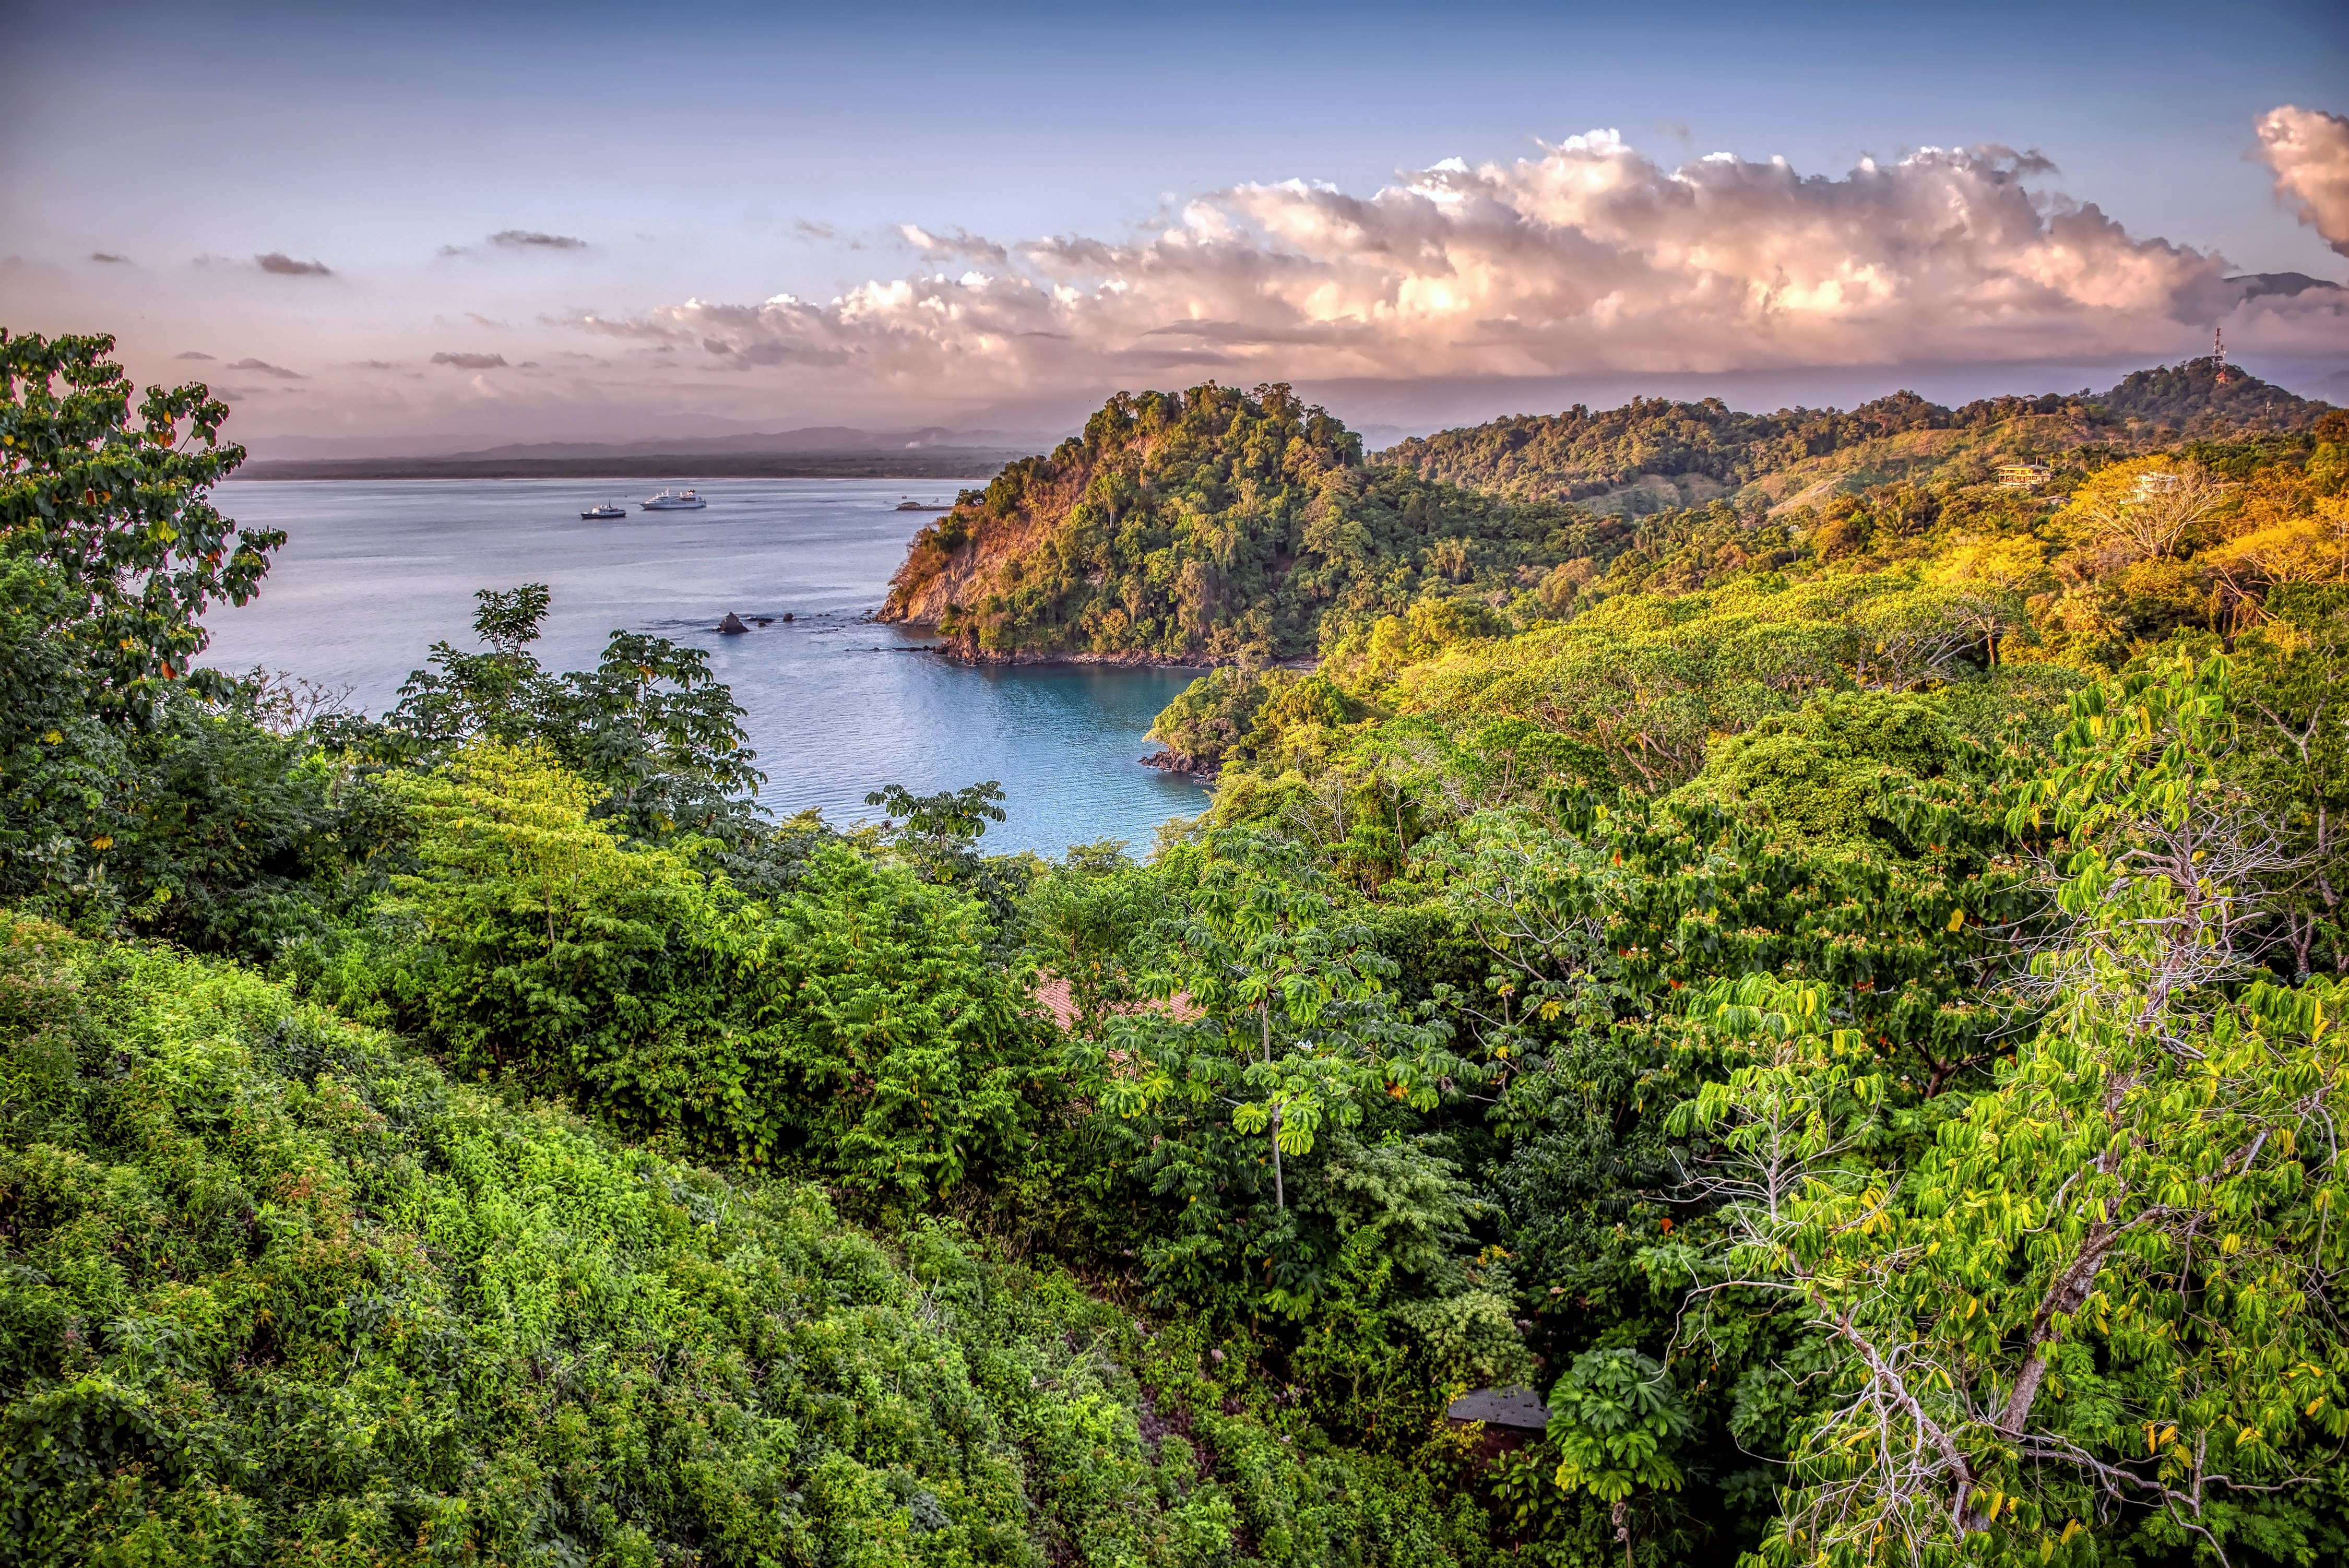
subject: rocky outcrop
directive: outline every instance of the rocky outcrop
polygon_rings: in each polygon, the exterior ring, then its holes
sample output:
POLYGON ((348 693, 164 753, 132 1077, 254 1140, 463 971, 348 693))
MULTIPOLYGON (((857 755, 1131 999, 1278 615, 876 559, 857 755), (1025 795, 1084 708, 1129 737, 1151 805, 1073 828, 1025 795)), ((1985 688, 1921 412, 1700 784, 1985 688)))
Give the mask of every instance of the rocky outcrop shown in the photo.
POLYGON ((717 627, 718 633, 728 635, 745 634, 750 630, 735 613, 729 612, 717 627))
POLYGON ((1164 771, 1186 774, 1202 782, 1212 781, 1218 770, 1216 764, 1176 752, 1169 748, 1163 748, 1139 759, 1143 766, 1164 771))

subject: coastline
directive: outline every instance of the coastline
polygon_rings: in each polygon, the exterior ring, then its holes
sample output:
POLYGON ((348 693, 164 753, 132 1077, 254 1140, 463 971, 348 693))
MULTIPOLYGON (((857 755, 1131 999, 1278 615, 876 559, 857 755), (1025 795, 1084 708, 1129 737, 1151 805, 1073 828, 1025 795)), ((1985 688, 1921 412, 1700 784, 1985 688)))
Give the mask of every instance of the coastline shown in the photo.
MULTIPOLYGON (((866 618, 873 624, 888 625, 914 634, 939 638, 936 642, 905 650, 936 654, 951 661, 969 666, 1030 666, 1058 665, 1206 671, 1237 665, 1237 657, 1175 657, 1136 651, 1102 652, 1090 650, 1008 651, 968 649, 952 637, 940 637, 935 623, 893 620, 876 611, 866 618)), ((1265 667, 1310 671, 1319 667, 1319 656, 1305 655, 1273 661, 1265 667)))
POLYGON ((739 479, 881 479, 984 484, 1010 457, 999 451, 942 448, 935 452, 786 456, 667 454, 603 458, 457 460, 432 459, 263 459, 247 460, 232 477, 241 481, 601 480, 696 481, 739 479))

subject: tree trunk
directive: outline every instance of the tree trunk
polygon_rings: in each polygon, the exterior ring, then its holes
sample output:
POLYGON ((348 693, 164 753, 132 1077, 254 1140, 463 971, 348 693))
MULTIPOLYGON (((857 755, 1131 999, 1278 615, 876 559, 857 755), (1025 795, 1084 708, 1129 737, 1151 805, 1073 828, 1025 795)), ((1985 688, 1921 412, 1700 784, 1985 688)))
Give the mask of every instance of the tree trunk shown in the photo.
POLYGON ((1273 1115, 1271 1126, 1272 1147, 1271 1151, 1276 1187, 1276 1205, 1278 1211, 1285 1212, 1285 1194, 1280 1150, 1278 1140, 1282 1119, 1282 1112, 1277 1109, 1273 1115))
MULTIPOLYGON (((1281 1110, 1276 1106, 1271 1120, 1270 1134, 1272 1141, 1271 1155, 1276 1184, 1276 1210, 1285 1211, 1285 1198, 1278 1137, 1281 1121, 1281 1110)), ((1265 1066, 1270 1067, 1272 1057, 1269 1037, 1269 994, 1260 1003, 1261 1037, 1265 1066)))

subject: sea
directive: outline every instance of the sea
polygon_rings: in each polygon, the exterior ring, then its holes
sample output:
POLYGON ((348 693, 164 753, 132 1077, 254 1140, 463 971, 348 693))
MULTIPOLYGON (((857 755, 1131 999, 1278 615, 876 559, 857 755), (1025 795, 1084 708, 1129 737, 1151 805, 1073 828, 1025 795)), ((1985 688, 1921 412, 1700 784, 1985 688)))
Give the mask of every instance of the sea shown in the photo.
POLYGON ((872 621, 909 540, 930 517, 895 510, 902 500, 950 501, 959 481, 885 480, 681 480, 709 499, 706 511, 651 513, 637 505, 666 482, 632 480, 625 491, 593 480, 227 481, 213 492, 219 510, 245 525, 286 531, 257 598, 206 615, 212 644, 202 663, 237 675, 261 668, 317 682, 358 711, 382 713, 438 640, 471 650, 475 591, 543 582, 553 596, 535 653, 550 670, 591 668, 614 630, 657 634, 708 653, 714 675, 731 687, 766 779, 759 801, 778 817, 813 808, 839 827, 878 817, 864 796, 893 782, 922 794, 990 780, 1004 788, 1008 820, 987 831, 982 851, 1061 854, 1070 845, 1117 839, 1145 853, 1162 822, 1202 810, 1207 798, 1194 781, 1142 767, 1153 718, 1199 671, 1067 664, 973 668, 926 649, 926 634, 872 621), (578 513, 609 498, 629 509, 624 521, 583 521, 578 513), (728 613, 772 621, 734 636, 715 630, 728 613))

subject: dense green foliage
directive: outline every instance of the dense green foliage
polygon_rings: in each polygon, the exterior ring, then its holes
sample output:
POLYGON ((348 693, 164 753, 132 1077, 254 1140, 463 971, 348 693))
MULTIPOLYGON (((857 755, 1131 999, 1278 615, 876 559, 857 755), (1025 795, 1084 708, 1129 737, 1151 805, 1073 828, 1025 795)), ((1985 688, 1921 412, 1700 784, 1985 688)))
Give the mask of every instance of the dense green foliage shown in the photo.
MULTIPOLYGON (((1580 404, 1557 416, 1522 416, 1403 441, 1381 456, 1426 476, 1476 490, 1520 497, 1586 501, 1636 485, 1643 475, 1694 477, 1730 490, 1804 459, 1830 456, 1909 431, 1949 428, 1956 421, 1951 411, 1903 392, 1850 411, 1793 409, 1769 415, 1740 414, 1714 398, 1693 404, 1637 398, 1619 408, 1595 413, 1580 404)), ((2030 414, 2076 411, 2060 399, 2028 405, 2030 414)), ((1631 500, 1630 511, 1656 510, 1631 500)))
POLYGON ((1298 1422, 1226 1395, 1187 1336, 1150 1338, 1061 1271, 996 1264, 952 1226, 920 1225, 886 1248, 846 1226, 817 1189, 719 1175, 616 1144, 561 1109, 452 1083, 429 1063, 243 971, 159 952, 83 944, 54 928, 10 923, 0 948, 0 1044, 5 1045, 0 1185, 10 1251, 0 1301, 8 1406, 0 1434, 7 1563, 482 1562, 1216 1564, 1245 1542, 1268 1563, 1440 1561, 1458 1528, 1437 1512, 1425 1480, 1338 1453, 1298 1454, 1298 1422), (1196 1410, 1172 1431, 1150 1411, 1196 1410))
POLYGON ((1181 394, 1119 395, 1050 455, 1015 462, 917 536, 893 583, 884 617, 930 623, 969 655, 998 658, 1053 650, 1180 662, 1289 656, 1313 650, 1324 618, 1359 619, 1402 610, 1431 583, 1462 593, 1493 593, 1565 560, 1599 550, 1613 525, 1558 507, 1501 502, 1361 460, 1359 439, 1320 409, 1303 406, 1286 387, 1261 387, 1252 396, 1209 384, 1181 394))
MULTIPOLYGON (((2044 517, 2037 492, 2046 481, 2066 490, 2119 459, 2195 440, 2349 441, 2343 416, 2234 371, 2220 382, 2212 360, 2131 375, 2104 397, 1995 397, 1949 410, 1903 392, 1853 409, 1744 415, 1719 404, 1636 400, 1617 410, 1516 418, 1407 441, 1366 461, 1353 434, 1282 387, 1116 396, 1054 453, 1014 463, 917 535, 892 585, 885 617, 933 624, 963 656, 990 660, 1064 654, 1179 662, 1264 663, 1344 648, 1418 603, 1501 608, 1520 621, 1569 612, 1595 583, 1686 587, 1709 576, 1917 549, 1955 533, 2008 534, 2044 517), (2040 477, 2008 484, 2019 461, 2040 477)), ((1990 581, 2030 573, 2003 561, 1982 567, 1990 581)))
POLYGON ((1818 472, 1861 468, 1916 452, 1889 439, 1921 432, 1951 432, 1953 438, 1933 443, 1935 456, 2064 459, 2080 449, 2302 431, 2327 409, 2235 369, 2220 383, 2216 362, 2208 358, 2131 374, 2106 393, 1982 399, 1951 410, 1904 391, 1846 412, 1796 408, 1766 415, 1739 414, 1714 399, 1694 404, 1644 398, 1597 414, 1579 405, 1557 416, 1523 416, 1406 440, 1379 456, 1430 478, 1512 498, 1598 501, 1637 514, 1680 502, 1661 484, 1638 492, 1643 475, 1733 490, 1786 470, 1818 472))
MULTIPOLYGON (((918 541, 895 603, 947 605, 968 652, 1228 657, 1159 717, 1156 738, 1218 788, 1142 861, 1109 842, 1047 861, 984 852, 1001 789, 873 788, 877 826, 762 816, 734 701, 693 650, 617 634, 595 671, 550 674, 532 655, 544 588, 485 588, 472 650, 438 645, 388 715, 318 711, 283 679, 190 675, 204 595, 252 591, 267 556, 149 603, 136 562, 106 591, 80 566, 127 525, 88 483, 83 512, 0 534, 0 1562, 1073 1564, 1171 1568, 2334 1562, 2349 1548, 2339 1229, 2349 789, 2349 430, 2187 369, 2133 377, 2105 402, 1765 417, 1655 405, 1500 426, 1443 450, 1584 463, 1598 503, 1483 495, 1385 464, 1281 388, 1119 399, 1058 453, 1019 465, 918 541), (1518 1450, 1441 1419, 1462 1389, 1522 1385, 1547 1400, 1548 1429, 1518 1450), (2001 478, 1991 461, 2085 419, 2044 469, 2001 478), (1633 505, 1651 458, 1708 480, 1633 505), (81 634, 144 605, 124 664, 81 634)), ((94 340, 7 346, 96 393, 75 438, 11 461, 28 496, 118 448, 129 397, 94 340)), ((156 480, 191 528, 227 542, 194 469, 156 480)), ((20 375, 10 429, 61 417, 20 375)))

